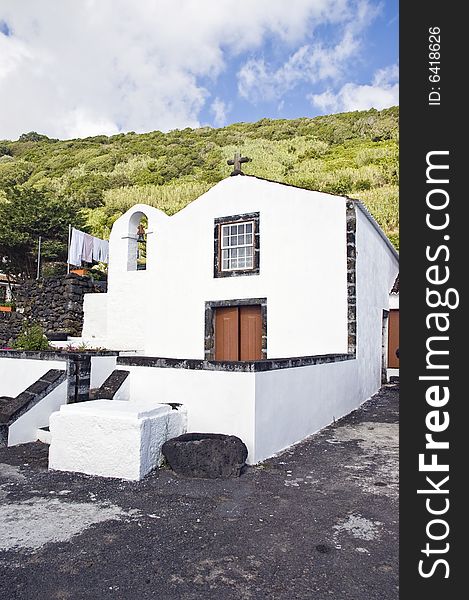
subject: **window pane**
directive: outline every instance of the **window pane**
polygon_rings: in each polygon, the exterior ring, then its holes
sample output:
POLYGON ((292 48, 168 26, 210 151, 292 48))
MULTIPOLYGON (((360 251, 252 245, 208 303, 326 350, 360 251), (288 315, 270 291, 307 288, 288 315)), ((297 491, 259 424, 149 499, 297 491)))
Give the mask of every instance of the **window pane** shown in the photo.
POLYGON ((230 223, 221 226, 221 270, 233 270, 252 269, 254 264, 253 256, 254 256, 254 222, 242 222, 238 223, 230 223))

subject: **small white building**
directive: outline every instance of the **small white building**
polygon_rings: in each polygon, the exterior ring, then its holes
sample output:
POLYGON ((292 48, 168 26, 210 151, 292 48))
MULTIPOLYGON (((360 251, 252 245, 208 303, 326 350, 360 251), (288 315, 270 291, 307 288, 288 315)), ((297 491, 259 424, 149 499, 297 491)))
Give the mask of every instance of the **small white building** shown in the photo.
POLYGON ((189 431, 237 434, 248 446, 250 463, 258 462, 298 441, 354 409, 379 389, 382 381, 385 322, 389 308, 389 293, 398 272, 398 254, 364 206, 358 201, 247 176, 228 177, 172 217, 143 203, 135 206, 116 221, 111 231, 108 293, 85 295, 83 339, 108 348, 132 351, 118 359, 118 368, 129 371, 128 396, 131 401, 152 399, 186 405, 189 431), (137 240, 140 223, 145 222, 145 244, 137 240), (137 260, 140 246, 140 256, 146 253, 146 265, 137 260))

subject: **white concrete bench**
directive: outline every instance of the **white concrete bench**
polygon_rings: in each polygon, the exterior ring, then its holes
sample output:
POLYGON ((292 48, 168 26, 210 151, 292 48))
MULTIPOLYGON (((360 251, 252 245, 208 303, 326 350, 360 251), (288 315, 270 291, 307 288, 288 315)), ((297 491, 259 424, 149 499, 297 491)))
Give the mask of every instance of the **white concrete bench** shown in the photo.
POLYGON ((185 408, 179 407, 177 411, 165 404, 158 404, 153 401, 137 401, 96 400, 62 406, 60 411, 53 413, 50 418, 51 444, 49 454, 49 469, 55 470, 79 472, 94 475, 132 480, 140 480, 153 469, 161 464, 162 459, 161 448, 164 442, 185 432, 187 428, 187 418, 185 408))

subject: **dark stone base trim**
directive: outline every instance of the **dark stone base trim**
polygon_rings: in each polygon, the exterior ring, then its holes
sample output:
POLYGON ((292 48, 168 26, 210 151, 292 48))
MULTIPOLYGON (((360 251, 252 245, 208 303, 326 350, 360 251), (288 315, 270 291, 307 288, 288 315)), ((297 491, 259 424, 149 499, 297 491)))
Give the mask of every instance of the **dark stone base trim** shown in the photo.
POLYGON ((67 361, 70 357, 83 356, 99 357, 106 356, 118 356, 120 351, 110 350, 91 350, 83 352, 72 352, 56 350, 48 351, 36 351, 14 350, 0 350, 0 358, 24 359, 37 360, 48 360, 67 361))
POLYGON ((283 358, 254 361, 213 361, 193 359, 182 359, 139 356, 122 356, 117 359, 118 366, 135 366, 157 368, 167 368, 235 372, 262 372, 283 369, 332 363, 346 361, 355 359, 355 355, 351 354, 329 354, 323 355, 283 358))

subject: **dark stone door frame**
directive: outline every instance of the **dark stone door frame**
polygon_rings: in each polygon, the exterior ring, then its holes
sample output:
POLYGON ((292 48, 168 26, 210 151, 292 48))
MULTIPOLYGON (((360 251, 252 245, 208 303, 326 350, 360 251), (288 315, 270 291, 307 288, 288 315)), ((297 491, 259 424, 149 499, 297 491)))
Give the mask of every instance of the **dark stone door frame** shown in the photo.
POLYGON ((262 333, 262 360, 267 359, 267 298, 247 298, 239 299, 212 301, 205 302, 205 348, 204 352, 205 360, 213 361, 215 358, 215 309, 222 307, 228 307, 251 306, 256 305, 261 307, 262 333))

